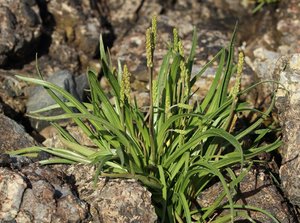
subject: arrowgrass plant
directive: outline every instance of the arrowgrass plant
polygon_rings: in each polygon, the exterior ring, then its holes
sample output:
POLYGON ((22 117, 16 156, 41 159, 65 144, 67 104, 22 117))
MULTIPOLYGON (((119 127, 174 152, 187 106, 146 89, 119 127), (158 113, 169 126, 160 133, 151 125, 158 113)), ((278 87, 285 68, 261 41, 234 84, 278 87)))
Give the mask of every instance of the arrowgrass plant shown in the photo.
POLYGON ((158 73, 155 73, 155 54, 157 34, 156 27, 156 20, 154 16, 151 27, 146 31, 146 50, 150 87, 150 105, 147 112, 138 107, 135 99, 130 97, 130 74, 126 65, 122 66, 119 61, 118 70, 113 67, 100 36, 100 60, 103 73, 111 86, 110 99, 100 86, 96 74, 91 70, 87 71, 90 87, 90 103, 81 103, 66 91, 44 80, 37 65, 39 79, 17 76, 21 79, 44 87, 58 104, 29 114, 38 119, 52 121, 59 132, 61 141, 67 148, 30 147, 10 153, 26 155, 44 151, 55 156, 47 160, 40 161, 41 164, 62 163, 66 164, 81 163, 95 165, 100 176, 109 177, 132 178, 138 180, 151 191, 153 200, 160 222, 232 222, 237 218, 251 219, 246 210, 259 211, 269 216, 274 222, 278 222, 272 215, 256 207, 236 204, 235 197, 238 186, 253 164, 253 159, 259 154, 277 149, 281 144, 280 138, 270 144, 263 144, 263 137, 273 130, 268 127, 261 129, 262 123, 271 112, 274 104, 274 97, 269 108, 264 113, 253 109, 250 104, 239 100, 240 96, 246 94, 258 84, 241 91, 240 84, 243 66, 243 53, 239 54, 238 64, 234 65, 234 33, 229 47, 221 49, 213 59, 205 65, 201 71, 194 75, 192 73, 197 39, 195 30, 189 55, 185 55, 182 42, 178 36, 178 31, 174 29, 173 37, 158 73), (210 65, 218 60, 219 64, 214 79, 206 95, 202 101, 193 102, 192 98, 197 92, 192 92, 192 87, 210 65), (63 119, 72 119, 96 145, 97 149, 91 148, 81 145, 64 129, 54 122, 63 119), (197 200, 204 190, 217 181, 221 183, 223 190, 208 208, 200 206, 197 200), (245 112, 257 112, 257 118, 249 125, 237 130, 235 124, 239 117, 236 113, 245 112), (49 117, 40 116, 40 112, 59 107, 64 110, 65 114, 49 117), (251 145, 246 147, 243 143, 244 136, 250 136, 254 139, 251 145), (233 74, 237 74, 233 88, 229 90, 229 82, 233 74), (58 95, 62 95, 66 100, 62 101, 58 95), (226 209, 230 211, 219 214, 226 209))

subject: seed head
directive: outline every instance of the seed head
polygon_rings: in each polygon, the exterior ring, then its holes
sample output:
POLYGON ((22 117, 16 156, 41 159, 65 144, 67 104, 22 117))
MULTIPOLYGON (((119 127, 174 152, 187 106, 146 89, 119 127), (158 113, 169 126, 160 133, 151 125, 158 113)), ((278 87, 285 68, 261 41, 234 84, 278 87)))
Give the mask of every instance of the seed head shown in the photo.
POLYGON ((123 72, 124 88, 125 90, 124 91, 126 98, 127 96, 128 101, 130 101, 130 91, 131 93, 130 84, 130 79, 131 75, 126 65, 124 65, 123 72))
POLYGON ((173 47, 175 52, 178 52, 178 32, 176 28, 174 28, 173 31, 173 47))
POLYGON ((243 52, 240 52, 239 54, 239 58, 237 68, 237 75, 240 76, 241 76, 243 68, 244 60, 244 56, 243 52))
POLYGON ((147 63, 147 67, 149 67, 149 68, 153 66, 152 56, 153 50, 153 43, 152 45, 153 40, 152 29, 150 28, 149 27, 146 31, 146 51, 147 63))
POLYGON ((236 97, 240 89, 240 85, 242 72, 243 68, 244 60, 244 56, 242 52, 241 53, 240 51, 239 56, 237 67, 237 70, 236 81, 233 88, 232 93, 233 97, 236 97))
POLYGON ((153 48, 154 50, 156 46, 157 34, 157 16, 153 16, 152 19, 152 25, 151 30, 153 37, 153 42, 152 45, 153 43, 153 48))
POLYGON ((171 111, 170 110, 171 106, 170 99, 167 95, 165 103, 165 112, 168 119, 171 115, 171 111))
POLYGON ((156 104, 158 100, 158 93, 157 95, 158 88, 158 84, 157 80, 153 80, 152 91, 153 97, 152 95, 153 100, 153 104, 156 104))
POLYGON ((126 65, 124 65, 123 70, 122 78, 121 83, 120 96, 121 106, 122 104, 123 106, 126 99, 129 103, 130 101, 130 91, 131 93, 130 86, 130 80, 131 74, 130 74, 126 65))
POLYGON ((178 51, 181 56, 184 57, 184 51, 183 44, 181 40, 179 40, 178 43, 178 51))

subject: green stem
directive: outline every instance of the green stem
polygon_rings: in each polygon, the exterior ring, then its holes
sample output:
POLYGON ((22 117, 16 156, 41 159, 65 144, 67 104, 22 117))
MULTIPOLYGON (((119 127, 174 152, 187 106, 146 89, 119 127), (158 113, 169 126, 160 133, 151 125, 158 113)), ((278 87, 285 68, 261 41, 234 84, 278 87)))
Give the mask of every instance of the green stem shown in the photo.
POLYGON ((152 164, 155 164, 156 162, 155 146, 154 139, 154 130, 153 115, 154 111, 153 106, 153 71, 154 73, 153 66, 153 58, 154 50, 152 50, 151 56, 152 66, 151 66, 148 68, 150 76, 150 105, 149 122, 149 128, 150 142, 151 150, 150 159, 152 162, 152 164))

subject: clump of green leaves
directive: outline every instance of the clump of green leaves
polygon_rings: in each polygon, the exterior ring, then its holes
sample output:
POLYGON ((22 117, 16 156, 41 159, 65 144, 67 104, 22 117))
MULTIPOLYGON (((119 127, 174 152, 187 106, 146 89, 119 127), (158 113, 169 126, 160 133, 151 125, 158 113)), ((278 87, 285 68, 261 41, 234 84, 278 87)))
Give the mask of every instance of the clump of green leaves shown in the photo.
POLYGON ((96 145, 97 149, 87 147, 79 144, 66 130, 54 123, 59 131, 62 141, 67 148, 56 148, 34 147, 22 149, 12 153, 26 155, 44 151, 56 157, 39 162, 43 164, 62 163, 82 163, 96 165, 99 176, 130 178, 136 179, 143 183, 152 192, 153 200, 160 222, 225 222, 232 221, 237 217, 252 220, 245 209, 259 211, 268 215, 274 222, 278 222, 275 218, 263 210, 246 205, 237 205, 234 198, 237 193, 237 187, 252 166, 254 157, 263 152, 269 152, 281 146, 280 138, 270 144, 263 143, 263 137, 273 129, 267 127, 259 130, 264 120, 270 113, 274 104, 274 97, 269 108, 264 113, 253 109, 249 103, 239 101, 240 96, 248 93, 255 85, 241 91, 240 86, 243 64, 243 53, 239 55, 238 65, 234 64, 234 43, 235 32, 228 48, 221 49, 213 59, 205 65, 201 71, 194 75, 192 73, 197 39, 195 30, 189 55, 185 54, 182 42, 178 36, 178 31, 174 29, 172 42, 167 52, 157 75, 155 73, 155 53, 157 36, 156 25, 156 18, 154 18, 151 26, 146 32, 146 50, 150 87, 150 104, 148 112, 144 112, 130 96, 130 74, 127 67, 119 62, 118 69, 114 69, 100 37, 100 60, 103 73, 111 86, 110 99, 100 86, 95 73, 90 69, 87 74, 89 79, 91 103, 81 103, 70 94, 57 86, 43 80, 38 68, 39 79, 18 76, 20 79, 43 86, 57 103, 57 105, 43 109, 31 114, 35 118, 52 121, 71 118, 96 145), (196 81, 215 60, 219 62, 214 79, 204 99, 198 102, 193 102, 192 98, 195 93, 192 88, 196 81), (222 184, 223 190, 210 206, 203 208, 196 200, 208 186, 217 180, 222 184), (257 113, 257 119, 247 126, 236 131, 235 124, 238 119, 237 113, 244 111, 257 113), (60 116, 44 117, 38 113, 59 107, 66 112, 60 116), (246 147, 243 143, 244 137, 250 135, 253 139, 252 145, 246 147), (231 76, 237 73, 234 88, 228 89, 231 76), (224 209, 229 209, 228 214, 219 215, 224 209), (66 100, 62 101, 58 95, 62 95, 66 100), (238 167, 239 175, 233 170, 238 167), (74 114, 74 107, 78 112, 74 114))

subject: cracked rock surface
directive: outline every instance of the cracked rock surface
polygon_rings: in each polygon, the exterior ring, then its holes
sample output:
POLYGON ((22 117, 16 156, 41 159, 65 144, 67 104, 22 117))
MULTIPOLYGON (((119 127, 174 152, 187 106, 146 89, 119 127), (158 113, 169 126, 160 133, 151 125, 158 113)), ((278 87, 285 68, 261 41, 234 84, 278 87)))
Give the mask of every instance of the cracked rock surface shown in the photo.
POLYGON ((293 204, 300 205, 300 181, 299 177, 300 173, 300 134, 299 136, 300 128, 300 112, 299 108, 300 104, 300 94, 299 90, 300 86, 300 54, 295 54, 281 59, 284 63, 283 68, 277 77, 282 84, 283 84, 287 91, 282 90, 277 93, 277 100, 276 105, 278 109, 280 121, 283 129, 283 135, 284 145, 281 149, 282 157, 283 155, 282 165, 280 169, 280 176, 282 183, 283 190, 289 199, 293 204))
POLYGON ((51 169, 47 167, 39 167, 35 164, 32 164, 19 171, 10 169, 5 167, 0 167, 0 219, 3 221, 29 222, 79 222, 88 218, 88 204, 77 197, 69 184, 63 180, 65 176, 57 171, 51 169))

